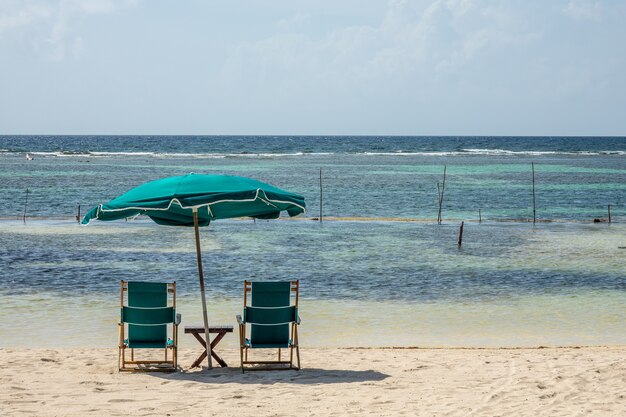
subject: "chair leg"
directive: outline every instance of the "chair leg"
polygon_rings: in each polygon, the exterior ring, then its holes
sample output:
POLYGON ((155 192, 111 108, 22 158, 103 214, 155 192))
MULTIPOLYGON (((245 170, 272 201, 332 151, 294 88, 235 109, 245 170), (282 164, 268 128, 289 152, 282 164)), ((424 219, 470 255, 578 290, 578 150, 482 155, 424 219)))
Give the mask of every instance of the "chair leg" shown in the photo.
POLYGON ((178 343, 178 325, 174 326, 174 336, 173 334, 174 340, 173 354, 174 356, 173 358, 174 362, 174 368, 177 369, 177 363, 178 343))
POLYGON ((297 345, 295 349, 296 349, 297 363, 297 367, 296 369, 300 370, 301 368, 300 361, 299 346, 297 345))
MULTIPOLYGON (((239 327, 240 350, 240 364, 242 373, 244 373, 244 359, 245 337, 245 326, 244 324, 240 322, 238 327, 239 327)), ((245 357, 247 362, 247 348, 245 357)))
POLYGON ((297 367, 298 371, 301 367, 300 364, 299 343, 298 334, 297 328, 298 327, 294 326, 294 339, 293 341, 295 345, 297 360, 297 367))
POLYGON ((124 326, 123 322, 118 324, 119 331, 118 352, 118 371, 121 370, 124 365, 124 346, 125 348, 124 341, 124 326))

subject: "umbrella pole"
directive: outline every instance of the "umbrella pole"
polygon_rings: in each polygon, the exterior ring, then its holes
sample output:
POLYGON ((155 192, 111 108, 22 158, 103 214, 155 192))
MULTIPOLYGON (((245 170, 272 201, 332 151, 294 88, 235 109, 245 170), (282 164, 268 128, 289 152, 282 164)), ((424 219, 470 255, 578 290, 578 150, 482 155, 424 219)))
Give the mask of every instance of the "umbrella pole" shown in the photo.
POLYGON ((201 252, 199 234, 198 215, 197 210, 195 207, 193 210, 195 237, 197 257, 200 288, 203 312, 203 316, 205 333, 208 369, 212 369, 212 362, 211 347, 206 302, 204 282, 201 252))

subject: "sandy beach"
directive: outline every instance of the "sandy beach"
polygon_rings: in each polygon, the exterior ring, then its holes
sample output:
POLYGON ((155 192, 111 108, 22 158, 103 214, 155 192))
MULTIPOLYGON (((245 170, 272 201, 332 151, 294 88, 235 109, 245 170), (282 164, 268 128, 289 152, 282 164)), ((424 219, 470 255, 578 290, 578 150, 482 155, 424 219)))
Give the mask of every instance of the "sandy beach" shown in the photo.
POLYGON ((116 349, 0 349, 0 384, 0 415, 5 416, 214 416, 276 416, 299 415, 334 416, 340 415, 407 416, 622 416, 626 413, 626 346, 614 347, 584 347, 497 349, 302 348, 303 369, 299 371, 264 371, 241 373, 238 367, 238 350, 230 349, 220 352, 232 367, 204 371, 187 369, 199 352, 190 349, 181 351, 180 362, 184 371, 175 373, 119 373, 116 368, 117 354, 116 349))

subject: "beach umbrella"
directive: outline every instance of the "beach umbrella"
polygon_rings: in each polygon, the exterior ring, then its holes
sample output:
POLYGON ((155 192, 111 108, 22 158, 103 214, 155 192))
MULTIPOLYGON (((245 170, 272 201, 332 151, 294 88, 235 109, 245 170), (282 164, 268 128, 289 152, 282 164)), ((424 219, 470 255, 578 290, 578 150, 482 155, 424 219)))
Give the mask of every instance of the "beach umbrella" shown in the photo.
POLYGON ((219 219, 246 217, 261 219, 277 219, 282 211, 286 211, 290 216, 295 216, 305 211, 305 202, 302 196, 280 189, 271 185, 248 178, 236 176, 192 174, 169 177, 145 183, 106 203, 92 208, 82 219, 82 224, 87 224, 92 220, 111 221, 141 215, 146 215, 159 225, 182 226, 193 226, 195 230, 195 239, 206 342, 207 355, 209 370, 212 366, 204 281, 199 234, 199 226, 209 226, 211 221, 219 219))

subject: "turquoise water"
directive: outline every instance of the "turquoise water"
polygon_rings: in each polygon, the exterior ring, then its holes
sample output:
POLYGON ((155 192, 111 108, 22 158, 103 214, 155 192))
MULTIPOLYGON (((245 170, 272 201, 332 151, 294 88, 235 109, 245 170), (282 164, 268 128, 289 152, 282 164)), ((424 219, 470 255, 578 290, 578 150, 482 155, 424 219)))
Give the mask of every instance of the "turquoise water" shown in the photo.
POLYGON ((262 221, 241 220, 219 221, 201 230, 204 264, 207 276, 210 320, 232 325, 241 305, 241 287, 244 279, 301 279, 302 286, 303 344, 312 346, 397 345, 442 346, 516 346, 598 344, 626 344, 626 331, 626 243, 626 138, 201 137, 0 137, 0 242, 0 346, 115 346, 119 280, 177 280, 184 324, 201 323, 195 251, 192 229, 159 227, 147 220, 94 224, 84 227, 70 220, 80 203, 83 213, 94 205, 108 200, 147 180, 191 172, 236 174, 253 177, 306 196, 308 213, 296 220, 262 221), (319 213, 319 171, 321 167, 324 185, 324 215, 348 218, 401 218, 406 221, 313 221, 319 213), (437 186, 446 165, 447 173, 442 225, 437 225, 437 186), (538 220, 554 221, 535 225, 526 221, 532 218, 531 162, 535 163, 538 220), (592 218, 607 217, 607 204, 611 204, 614 223, 591 223, 592 218), (456 245, 459 221, 466 220, 462 247, 456 245), (479 208, 484 222, 477 223, 479 208), (26 206, 27 222, 21 221, 26 206), (26 161, 27 152, 35 159, 26 161))
MULTIPOLYGON (((563 293, 579 289, 625 291, 624 266, 625 224, 561 225, 466 224, 462 248, 457 247, 457 225, 439 225, 426 223, 329 221, 322 224, 305 220, 266 222, 268 221, 219 221, 201 230, 204 262, 211 277, 211 295, 218 297, 239 296, 239 287, 232 285, 244 279, 257 280, 278 277, 299 278, 305 282, 309 298, 418 301, 427 303, 442 300, 461 302, 524 295, 563 293)), ((197 291, 197 274, 193 228, 158 227, 149 221, 95 223, 84 227, 68 221, 35 221, 27 223, 4 221, 0 225, 0 260, 5 265, 1 290, 18 294, 30 292, 34 289, 62 294, 101 294, 115 289, 120 279, 174 279, 179 282, 179 294, 191 294, 197 291)))
MULTIPOLYGON (((334 221, 322 223, 308 220, 258 221, 237 220, 217 222, 201 232, 211 322, 234 324, 234 316, 240 312, 242 280, 300 278, 302 290, 303 336, 310 346, 398 345, 439 346, 517 346, 597 344, 626 344, 626 277, 624 268, 626 253, 626 224, 543 224, 539 225, 498 223, 467 224, 461 249, 456 244, 457 226, 427 223, 334 221)), ((1 320, 2 346, 28 344, 83 346, 115 344, 119 279, 174 280, 178 282, 179 304, 186 325, 201 322, 194 243, 192 229, 157 226, 148 221, 97 223, 83 227, 69 221, 4 221, 0 223, 0 256, 3 265, 0 316, 11 320, 1 320)))
POLYGON ((177 137, 173 136, 137 137, 76 136, 62 137, 0 136, 0 218, 23 216, 27 189, 29 190, 26 214, 30 216, 71 216, 76 214, 78 203, 85 209, 115 197, 141 183, 166 176, 190 173, 221 173, 249 176, 301 194, 307 199, 310 217, 319 215, 319 173, 321 168, 324 187, 324 215, 344 217, 393 217, 432 219, 437 217, 437 184, 442 182, 443 169, 447 166, 446 190, 443 205, 443 219, 461 220, 478 218, 478 209, 485 220, 532 219, 532 161, 535 165, 537 217, 543 220, 568 220, 587 221, 607 215, 607 206, 611 204, 614 217, 626 217, 626 138, 387 137, 177 137), (27 152, 35 158, 30 161, 24 159, 27 152))

